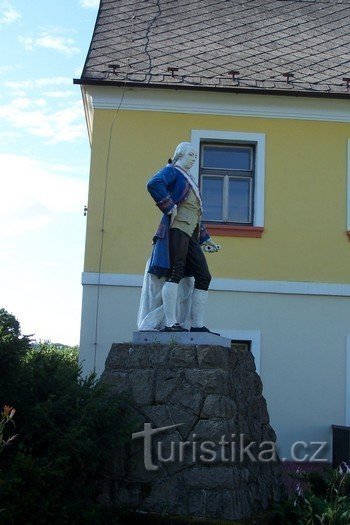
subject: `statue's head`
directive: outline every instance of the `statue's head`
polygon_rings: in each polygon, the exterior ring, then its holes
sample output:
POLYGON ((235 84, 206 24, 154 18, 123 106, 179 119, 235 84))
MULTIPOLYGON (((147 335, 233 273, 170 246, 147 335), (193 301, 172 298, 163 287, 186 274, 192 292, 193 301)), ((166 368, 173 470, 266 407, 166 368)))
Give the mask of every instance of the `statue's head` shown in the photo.
POLYGON ((185 169, 190 169, 193 165, 197 157, 196 150, 192 143, 188 142, 182 142, 176 147, 172 161, 174 165, 176 164, 185 169))

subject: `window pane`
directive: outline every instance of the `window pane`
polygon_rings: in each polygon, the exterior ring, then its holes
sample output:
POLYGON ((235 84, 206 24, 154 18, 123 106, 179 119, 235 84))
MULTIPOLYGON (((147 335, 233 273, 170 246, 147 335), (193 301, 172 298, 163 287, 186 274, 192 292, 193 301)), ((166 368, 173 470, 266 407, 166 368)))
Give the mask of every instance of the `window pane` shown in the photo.
POLYGON ((208 177, 204 176, 202 179, 202 186, 201 190, 204 210, 203 215, 203 220, 222 220, 222 204, 223 182, 223 177, 208 177))
POLYGON ((205 168, 227 169, 246 170, 251 170, 251 148, 235 147, 213 146, 203 146, 203 155, 202 166, 205 168))
POLYGON ((228 220, 231 221, 241 223, 247 223, 251 222, 251 190, 250 192, 251 184, 251 179, 239 178, 229 178, 229 195, 228 220))

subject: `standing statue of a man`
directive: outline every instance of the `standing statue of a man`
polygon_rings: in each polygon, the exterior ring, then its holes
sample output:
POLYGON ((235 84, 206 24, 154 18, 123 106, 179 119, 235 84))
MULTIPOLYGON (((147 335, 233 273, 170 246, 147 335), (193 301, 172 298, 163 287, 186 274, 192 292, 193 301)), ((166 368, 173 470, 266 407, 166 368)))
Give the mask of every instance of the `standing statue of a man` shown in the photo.
POLYGON ((201 221, 202 209, 202 201, 198 187, 191 175, 190 170, 198 156, 193 145, 188 142, 182 142, 176 148, 172 161, 152 177, 146 187, 159 208, 163 213, 163 217, 154 238, 154 244, 148 272, 157 276, 166 278, 161 293, 165 319, 165 327, 162 331, 171 332, 189 331, 180 325, 176 317, 176 311, 179 283, 183 277, 194 276, 194 288, 191 299, 191 332, 211 332, 204 325, 204 313, 211 277, 202 247, 209 251, 217 252, 220 248, 212 240, 201 221))

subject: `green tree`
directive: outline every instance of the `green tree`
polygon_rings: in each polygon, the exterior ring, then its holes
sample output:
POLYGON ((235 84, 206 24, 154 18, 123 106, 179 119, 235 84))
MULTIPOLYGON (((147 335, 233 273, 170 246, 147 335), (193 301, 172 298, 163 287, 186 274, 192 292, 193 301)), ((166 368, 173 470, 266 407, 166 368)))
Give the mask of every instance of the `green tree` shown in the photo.
POLYGON ((0 406, 9 405, 13 405, 17 399, 16 398, 22 379, 21 373, 22 371, 21 363, 27 352, 30 348, 30 337, 21 335, 20 325, 16 318, 4 309, 0 309, 0 368, 1 372, 0 377, 0 406))
POLYGON ((114 512, 97 503, 102 485, 108 482, 108 471, 115 452, 132 434, 132 425, 126 418, 124 400, 112 395, 107 386, 92 375, 83 378, 78 362, 77 348, 64 348, 47 342, 31 347, 29 336, 21 336, 20 327, 16 319, 5 311, 1 309, 1 362, 6 362, 7 380, 2 383, 1 397, 4 403, 16 407, 16 432, 18 436, 0 459, 0 508, 6 508, 7 512, 0 515, 0 523, 11 523, 10 516, 14 523, 26 525, 100 524, 116 523, 114 512))

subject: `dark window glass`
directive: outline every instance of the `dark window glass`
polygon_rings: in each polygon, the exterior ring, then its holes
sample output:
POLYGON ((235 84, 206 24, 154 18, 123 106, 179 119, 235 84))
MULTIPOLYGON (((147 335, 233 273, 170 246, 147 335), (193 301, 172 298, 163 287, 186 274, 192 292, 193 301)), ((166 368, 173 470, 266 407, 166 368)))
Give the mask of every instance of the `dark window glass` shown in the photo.
POLYGON ((244 223, 248 223, 251 221, 250 214, 251 192, 251 180, 242 178, 229 178, 228 213, 228 220, 233 222, 244 223))
POLYGON ((203 177, 202 182, 202 188, 203 210, 204 208, 203 218, 207 220, 215 220, 222 221, 223 219, 222 199, 223 195, 223 177, 203 177))
POLYGON ((251 170, 251 149, 249 148, 236 147, 218 146, 204 146, 203 151, 202 166, 206 168, 220 169, 251 170))

